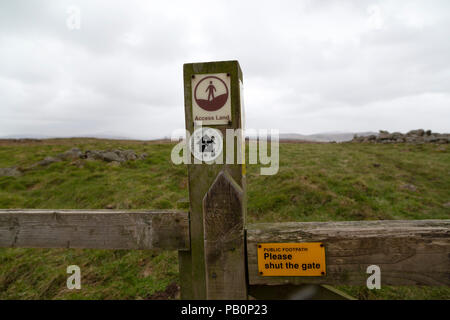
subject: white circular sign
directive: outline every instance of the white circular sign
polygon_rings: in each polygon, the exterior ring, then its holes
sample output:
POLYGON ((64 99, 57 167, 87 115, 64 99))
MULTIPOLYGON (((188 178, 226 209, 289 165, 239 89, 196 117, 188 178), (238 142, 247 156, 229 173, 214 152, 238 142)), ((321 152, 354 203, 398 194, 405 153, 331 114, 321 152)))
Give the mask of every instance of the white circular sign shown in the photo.
POLYGON ((194 97, 195 101, 199 107, 206 111, 216 111, 220 109, 225 105, 228 100, 229 94, 229 90, 225 81, 216 76, 211 75, 203 78, 197 83, 194 89, 194 97))
POLYGON ((223 140, 221 132, 219 130, 207 127, 202 127, 195 130, 190 139, 190 146, 191 152, 196 159, 207 162, 215 160, 222 152, 223 146, 223 140))

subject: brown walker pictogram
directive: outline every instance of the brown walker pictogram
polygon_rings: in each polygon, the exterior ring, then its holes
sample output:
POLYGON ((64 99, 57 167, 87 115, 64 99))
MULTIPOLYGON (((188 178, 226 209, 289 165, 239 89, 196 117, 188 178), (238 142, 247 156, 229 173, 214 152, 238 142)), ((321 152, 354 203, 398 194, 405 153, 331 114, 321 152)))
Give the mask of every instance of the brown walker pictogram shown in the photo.
POLYGON ((229 95, 229 90, 225 82, 221 79, 215 76, 207 76, 197 83, 194 90, 194 98, 199 107, 207 111, 216 111, 220 109, 224 106, 228 99, 229 95), (199 92, 200 85, 205 81, 209 81, 209 84, 204 92, 199 92), (215 94, 219 89, 223 89, 221 90, 226 92, 215 96, 215 94))

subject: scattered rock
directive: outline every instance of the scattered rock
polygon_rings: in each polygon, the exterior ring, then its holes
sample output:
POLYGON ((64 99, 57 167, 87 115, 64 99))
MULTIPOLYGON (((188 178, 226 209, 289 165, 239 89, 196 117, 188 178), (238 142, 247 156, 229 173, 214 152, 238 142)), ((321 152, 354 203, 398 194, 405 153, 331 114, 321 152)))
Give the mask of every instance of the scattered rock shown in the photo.
POLYGON ((365 143, 369 142, 374 143, 409 143, 416 144, 429 143, 446 144, 450 143, 450 133, 434 133, 430 130, 416 129, 418 130, 412 130, 405 134, 399 132, 389 133, 388 131, 380 130, 378 135, 360 136, 355 135, 351 142, 360 143, 365 143))
POLYGON ((400 187, 400 189, 406 190, 414 192, 417 191, 418 188, 415 186, 411 184, 402 184, 400 187))
POLYGON ((84 155, 83 155, 80 157, 89 160, 103 160, 103 159, 102 155, 100 151, 94 150, 93 151, 87 150, 84 155))
POLYGON ((115 204, 109 204, 105 206, 105 209, 115 209, 116 208, 115 204))
POLYGON ((56 157, 62 160, 73 160, 81 158, 82 152, 80 149, 76 148, 72 148, 72 149, 65 152, 57 155, 56 157))
POLYGON ((22 174, 22 172, 16 167, 11 167, 7 168, 0 168, 0 176, 15 177, 21 176, 22 174))
POLYGON ((62 161, 61 160, 61 159, 54 157, 47 157, 42 160, 38 162, 33 165, 32 166, 32 167, 39 166, 46 166, 53 163, 62 161))
POLYGON ((111 167, 118 167, 120 166, 120 162, 118 161, 112 161, 107 164, 107 165, 111 167))
POLYGON ((119 157, 121 153, 126 160, 134 160, 138 159, 138 157, 136 153, 132 150, 126 150, 124 151, 120 153, 119 152, 119 157))
POLYGON ((80 157, 89 160, 101 160, 109 162, 115 161, 120 162, 124 162, 126 161, 142 159, 143 154, 139 157, 133 150, 126 150, 117 149, 111 150, 106 151, 100 150, 89 150, 84 153, 85 154, 80 157))
MULTIPOLYGON (((70 160, 72 165, 82 168, 83 166, 83 160, 88 161, 102 160, 108 162, 111 167, 118 167, 123 162, 144 159, 148 156, 145 152, 139 156, 134 150, 124 150, 120 149, 110 150, 87 150, 84 152, 77 148, 73 148, 65 152, 59 154, 54 157, 49 156, 38 162, 22 170, 29 170, 39 166, 46 166, 56 162, 70 160)), ((15 176, 23 174, 20 170, 11 168, 0 168, 0 176, 15 176)))
POLYGON ((115 152, 105 152, 101 154, 104 161, 111 162, 115 161, 118 162, 124 161, 123 158, 119 157, 115 152))
POLYGON ((423 136, 425 132, 423 129, 416 129, 418 130, 413 130, 409 131, 406 135, 412 136, 414 135, 419 136, 423 136))
POLYGON ((71 162, 70 164, 75 166, 79 168, 83 168, 84 166, 84 164, 82 160, 81 159, 77 159, 77 160, 71 162))
POLYGON ((442 205, 445 206, 443 207, 450 208, 450 202, 448 202, 442 205))
POLYGON ((373 167, 377 168, 381 166, 381 164, 377 163, 373 163, 373 167))

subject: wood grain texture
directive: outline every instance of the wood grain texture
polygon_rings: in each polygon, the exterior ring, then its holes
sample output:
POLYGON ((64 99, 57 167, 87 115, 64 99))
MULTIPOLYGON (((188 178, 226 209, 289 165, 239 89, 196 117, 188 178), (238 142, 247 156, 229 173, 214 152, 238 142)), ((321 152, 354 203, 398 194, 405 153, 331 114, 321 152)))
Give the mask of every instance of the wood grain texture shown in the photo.
POLYGON ((320 284, 365 285, 368 277, 366 270, 369 265, 378 265, 381 270, 381 285, 450 285, 450 220, 393 220, 389 221, 322 222, 265 223, 249 225, 247 229, 248 269, 250 286, 264 284, 270 285, 315 283, 320 284), (323 277, 263 277, 258 275, 257 258, 257 243, 286 242, 316 242, 325 243, 327 275, 323 277))
MULTIPOLYGON (((189 210, 190 214, 190 220, 191 250, 189 259, 189 253, 184 255, 180 263, 180 273, 190 272, 191 276, 186 276, 182 278, 180 284, 182 293, 181 295, 187 299, 206 299, 205 257, 204 252, 203 199, 217 176, 222 170, 226 170, 239 185, 245 190, 245 177, 242 176, 242 164, 194 164, 194 159, 191 154, 191 162, 188 166, 189 196, 190 206, 189 210)), ((194 126, 192 112, 192 88, 191 86, 192 76, 197 74, 220 73, 229 73, 231 78, 230 98, 231 100, 232 122, 230 125, 215 125, 213 127, 221 132, 224 139, 223 150, 226 151, 226 129, 236 129, 241 128, 241 112, 239 82, 242 78, 242 73, 238 61, 222 61, 220 62, 192 63, 183 65, 184 81, 185 124, 188 131, 192 134, 194 130, 194 126)), ((225 153, 223 159, 227 159, 225 153)))
POLYGON ((243 211, 243 191, 236 182, 234 182, 230 175, 225 172, 221 172, 206 195, 203 202, 204 212, 204 239, 206 283, 206 295, 207 299, 228 299, 232 300, 239 299, 243 300, 247 299, 246 265, 245 260, 244 226, 243 211))
POLYGON ((188 213, 173 211, 132 211, 110 210, 24 210, 0 210, 0 247, 62 248, 127 249, 160 249, 189 250, 189 232, 188 213))

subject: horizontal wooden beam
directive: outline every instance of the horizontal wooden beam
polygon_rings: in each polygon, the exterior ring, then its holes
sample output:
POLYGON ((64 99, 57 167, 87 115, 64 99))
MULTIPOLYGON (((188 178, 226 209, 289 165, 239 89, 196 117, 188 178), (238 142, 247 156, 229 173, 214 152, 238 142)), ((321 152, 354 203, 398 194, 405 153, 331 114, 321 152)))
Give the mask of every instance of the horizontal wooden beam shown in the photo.
POLYGON ((366 285, 367 278, 371 275, 366 273, 367 267, 371 265, 378 265, 381 270, 381 285, 450 285, 450 220, 410 220, 406 221, 392 220, 385 221, 325 222, 262 223, 249 225, 247 229, 248 270, 250 285, 307 284, 305 283, 321 284, 366 285), (258 275, 257 258, 257 243, 273 243, 291 242, 323 242, 326 250, 326 276, 320 277, 266 277, 258 275))
POLYGON ((17 210, 0 210, 0 247, 60 248, 128 249, 160 249, 189 250, 189 221, 188 213, 184 212, 162 210, 158 211, 106 210, 38 210, 21 209, 17 210))

